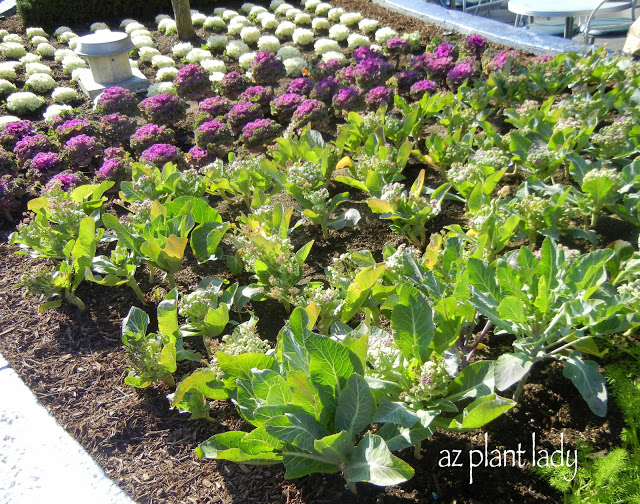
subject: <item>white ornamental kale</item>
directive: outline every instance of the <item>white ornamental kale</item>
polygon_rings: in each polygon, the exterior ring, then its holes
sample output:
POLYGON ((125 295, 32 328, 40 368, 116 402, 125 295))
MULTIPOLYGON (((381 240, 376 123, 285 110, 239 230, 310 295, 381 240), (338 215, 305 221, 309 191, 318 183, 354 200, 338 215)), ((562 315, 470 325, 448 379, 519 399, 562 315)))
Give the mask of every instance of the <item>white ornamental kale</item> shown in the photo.
POLYGON ((33 39, 34 37, 39 36, 47 38, 49 36, 48 35, 44 29, 39 27, 30 27, 26 28, 26 34, 29 39, 33 39))
POLYGON ((11 82, 7 80, 0 78, 0 95, 2 95, 3 96, 17 91, 17 89, 15 85, 11 82))
POLYGON ((296 14, 293 20, 296 25, 299 26, 308 26, 312 24, 312 19, 310 15, 309 14, 300 12, 296 14))
POLYGON ((147 97, 154 96, 160 94, 171 94, 176 95, 177 93, 175 85, 171 82, 158 82, 149 86, 147 93, 147 97))
POLYGON ((216 72, 226 73, 227 69, 225 64, 222 60, 216 59, 206 59, 202 61, 201 60, 200 65, 210 74, 216 72))
POLYGON ((389 27, 384 27, 377 30, 375 34, 375 41, 379 44, 383 44, 389 39, 393 37, 397 37, 398 33, 393 29, 389 27))
POLYGON ((227 25, 225 21, 221 17, 217 16, 212 16, 206 18, 203 24, 203 27, 218 33, 221 32, 226 31, 227 25))
POLYGON ((308 62, 304 59, 300 57, 296 57, 292 58, 286 58, 283 62, 287 76, 292 77, 298 77, 302 75, 303 68, 308 67, 308 62))
POLYGON ((87 63, 83 59, 73 53, 72 55, 65 56, 62 60, 62 66, 64 73, 68 74, 72 73, 75 69, 83 69, 87 68, 87 63))
POLYGON ((19 64, 18 62, 2 62, 0 65, 0 78, 5 79, 11 81, 16 79, 17 75, 14 63, 19 64))
POLYGON ((349 12, 341 15, 339 20, 341 25, 349 26, 353 26, 358 24, 363 18, 362 14, 355 12, 349 12))
POLYGON ((238 35, 241 33, 242 29, 246 27, 251 26, 251 24, 249 20, 243 16, 237 16, 230 22, 228 28, 227 32, 231 35, 238 35))
POLYGON ((279 22, 275 16, 276 15, 269 14, 265 14, 267 15, 262 16, 260 20, 260 23, 263 29, 270 30, 275 30, 279 26, 279 22))
POLYGON ((206 15, 199 12, 194 12, 192 11, 191 19, 194 26, 203 26, 205 21, 208 17, 206 15))
POLYGON ((78 35, 71 31, 69 31, 62 33, 58 38, 59 42, 64 43, 69 43, 72 39, 77 38, 78 38, 78 35))
POLYGON ((347 44, 350 49, 355 49, 359 47, 367 47, 371 45, 371 42, 367 36, 355 33, 352 34, 347 37, 347 44))
MULTIPOLYGON (((126 34, 131 35, 134 31, 146 29, 146 27, 140 23, 136 22, 134 22, 126 25, 124 29, 126 34)), ((172 19, 170 18, 165 18, 168 19, 172 19)))
POLYGON ((189 42, 180 42, 182 43, 177 43, 173 45, 172 50, 172 54, 176 57, 183 58, 193 49, 193 45, 189 42))
POLYGON ((363 19, 358 23, 358 27, 362 32, 367 33, 377 30, 379 23, 377 20, 371 19, 363 19))
POLYGON ((108 25, 102 22, 96 22, 90 25, 90 31, 95 33, 96 32, 100 30, 110 30, 108 25))
POLYGON ((68 87, 56 87, 53 91, 51 95, 52 99, 57 103, 61 103, 65 104, 73 102, 79 99, 79 96, 75 89, 68 87))
POLYGON ((5 58, 20 58, 26 54, 27 54, 27 50, 25 48, 21 43, 13 42, 4 42, 0 44, 0 50, 5 58))
POLYGON ((164 67, 157 70, 156 79, 158 81, 172 81, 176 78, 178 73, 178 69, 174 67, 164 67))
POLYGON ((328 31, 331 26, 331 24, 327 18, 321 17, 317 17, 313 19, 312 24, 312 28, 317 31, 328 31))
POLYGON ((63 105, 56 104, 48 106, 43 114, 43 118, 46 123, 51 123, 64 112, 70 112, 74 109, 69 105, 63 105))
POLYGON ((276 28, 275 35, 280 39, 287 39, 292 37, 293 33, 296 28, 295 24, 289 21, 284 21, 279 24, 277 30, 276 28))
POLYGON ((259 38, 257 42, 258 49, 261 51, 269 51, 274 53, 278 52, 281 46, 279 39, 276 36, 266 35, 259 38))
POLYGON ((172 67, 175 65, 174 59, 169 56, 166 56, 161 54, 156 54, 151 59, 151 65, 157 68, 172 67))
POLYGON ((67 26, 60 26, 54 31, 53 35, 58 38, 64 33, 71 32, 72 32, 71 28, 67 26))
POLYGON ((177 33, 177 27, 176 23, 173 19, 169 18, 163 18, 158 24, 158 31, 166 34, 177 33))
POLYGON ((351 32, 349 28, 341 24, 337 24, 330 27, 329 32, 329 37, 336 41, 342 41, 347 39, 351 32))
POLYGON ((322 54, 322 59, 325 63, 332 60, 336 60, 343 64, 346 63, 347 59, 346 55, 344 53, 335 51, 330 51, 322 54))
POLYGON ((242 41, 250 45, 253 45, 257 43, 261 35, 260 30, 254 26, 244 26, 240 32, 240 37, 242 41))
POLYGON ((42 58, 40 55, 33 53, 28 53, 19 59, 19 60, 21 64, 25 65, 28 63, 33 63, 40 62, 42 58))
POLYGON ((131 39, 136 48, 139 49, 143 47, 155 47, 155 44, 152 38, 148 36, 139 36, 135 37, 132 37, 131 39))
POLYGON ((327 15, 328 19, 334 22, 339 22, 340 18, 340 17, 345 12, 343 8, 332 8, 328 11, 327 15))
POLYGON ((53 58, 55 54, 55 49, 52 45, 47 42, 42 42, 37 45, 35 52, 40 56, 44 58, 53 58))
POLYGON ((48 38, 46 37, 38 36, 34 36, 34 37, 30 39, 30 43, 34 46, 36 46, 41 43, 48 43, 48 38))
POLYGON ((320 39, 315 42, 314 46, 314 50, 317 55, 322 55, 328 52, 340 52, 340 47, 339 43, 335 40, 329 39, 320 39))
POLYGON ((25 84, 24 89, 32 91, 39 94, 43 94, 47 93, 56 87, 56 81, 49 75, 45 73, 34 73, 26 80, 25 84))
POLYGON ((212 53, 208 50, 198 48, 194 48, 186 54, 185 58, 189 63, 198 64, 203 60, 207 59, 211 59, 213 57, 212 53))
POLYGON ((212 51, 220 52, 224 51, 229 41, 227 36, 223 35, 211 35, 207 40, 207 45, 212 51))
POLYGON ((226 47, 226 52, 229 57, 237 60, 244 54, 250 51, 249 46, 243 42, 236 40, 231 40, 226 47))
POLYGON ((240 66, 243 70, 248 70, 255 59, 257 53, 253 52, 249 52, 240 56, 238 62, 240 66))
POLYGON ((318 16, 328 16, 329 11, 333 8, 332 7, 329 3, 325 2, 321 2, 316 6, 315 10, 315 14, 318 16))
POLYGON ((277 57, 283 60, 294 58, 298 58, 302 56, 300 50, 293 46, 285 45, 280 48, 276 53, 277 57))
POLYGON ((25 75, 28 77, 34 74, 39 73, 44 73, 48 75, 53 76, 53 72, 50 67, 44 64, 37 62, 34 62, 25 64, 25 75))
POLYGON ((35 111, 45 103, 44 99, 31 92, 17 92, 10 95, 7 99, 6 106, 9 111, 21 114, 35 111))
POLYGON ((313 31, 308 29, 302 28, 296 28, 292 34, 292 38, 293 42, 299 45, 305 46, 313 43, 315 38, 313 31))

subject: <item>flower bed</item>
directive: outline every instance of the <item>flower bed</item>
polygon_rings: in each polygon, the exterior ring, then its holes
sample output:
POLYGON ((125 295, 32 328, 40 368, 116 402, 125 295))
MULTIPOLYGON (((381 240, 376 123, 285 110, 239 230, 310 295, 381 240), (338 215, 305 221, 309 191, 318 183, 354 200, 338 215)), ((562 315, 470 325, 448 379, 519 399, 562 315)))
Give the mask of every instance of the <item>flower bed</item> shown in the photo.
MULTIPOLYGON (((638 325, 638 209, 640 117, 633 93, 640 82, 640 66, 598 53, 585 57, 526 58, 490 47, 477 35, 453 42, 426 39, 373 23, 359 14, 308 1, 298 9, 275 1, 270 12, 245 5, 241 14, 222 9, 201 20, 206 37, 226 37, 226 55, 218 39, 204 49, 182 42, 161 53, 150 34, 130 20, 122 25, 136 39, 141 67, 148 71, 176 68, 174 81, 156 81, 145 98, 114 87, 80 112, 52 103, 56 93, 43 77, 28 84, 19 65, 35 65, 38 54, 18 56, 17 38, 4 35, 4 58, 28 58, 15 66, 5 61, 3 77, 48 97, 21 90, 8 95, 6 108, 19 116, 2 120, 0 207, 7 223, 19 217, 23 193, 38 197, 29 203, 30 216, 8 239, 25 254, 50 260, 25 274, 23 285, 40 297, 41 309, 100 309, 82 293, 130 292, 116 317, 126 353, 127 385, 170 395, 169 406, 196 419, 215 419, 228 427, 199 430, 197 456, 254 465, 284 465, 287 479, 328 472, 342 476, 352 492, 365 481, 385 488, 400 484, 442 459, 428 449, 436 430, 458 436, 470 429, 489 429, 529 403, 530 380, 540 387, 540 373, 550 372, 576 395, 572 403, 595 425, 607 416, 607 388, 599 363, 609 376, 628 355, 611 344, 633 344, 638 325), (45 131, 28 120, 49 100, 45 131), (234 399, 235 415, 217 401, 234 399)), ((58 47, 48 64, 58 72, 82 72, 82 65, 58 47)), ((171 19, 158 18, 158 31, 172 32, 171 19)), ((72 48, 74 37, 64 30, 56 36, 72 48)), ((70 91, 57 91, 60 101, 74 101, 70 91)), ((40 67, 32 67, 33 75, 51 77, 40 67)))

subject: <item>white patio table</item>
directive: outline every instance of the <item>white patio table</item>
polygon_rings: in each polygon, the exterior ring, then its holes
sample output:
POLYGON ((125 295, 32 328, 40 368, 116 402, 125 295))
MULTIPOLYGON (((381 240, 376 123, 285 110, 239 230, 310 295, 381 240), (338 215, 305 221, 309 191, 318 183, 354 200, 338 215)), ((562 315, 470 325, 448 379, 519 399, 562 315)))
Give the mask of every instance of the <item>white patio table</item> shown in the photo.
MULTIPOLYGON (((516 14, 528 16, 551 17, 565 17, 564 38, 572 38, 573 34, 573 24, 575 16, 589 16, 602 0, 509 0, 508 5, 508 10, 516 14)), ((613 12, 625 10, 629 8, 629 1, 609 1, 600 8, 599 12, 613 12)))

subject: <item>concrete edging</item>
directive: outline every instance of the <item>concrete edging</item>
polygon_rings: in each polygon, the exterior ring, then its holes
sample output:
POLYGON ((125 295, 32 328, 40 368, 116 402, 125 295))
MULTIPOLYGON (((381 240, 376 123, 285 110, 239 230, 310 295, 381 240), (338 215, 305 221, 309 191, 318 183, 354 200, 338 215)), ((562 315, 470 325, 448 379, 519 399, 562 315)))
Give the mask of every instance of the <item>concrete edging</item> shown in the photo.
POLYGON ((371 0, 376 4, 386 7, 394 11, 411 16, 446 29, 454 30, 466 35, 481 35, 491 42, 540 55, 545 54, 557 54, 569 52, 584 53, 590 47, 572 40, 554 36, 542 35, 510 26, 502 22, 457 11, 450 10, 423 0, 371 0))
POLYGON ((32 504, 38 502, 47 502, 71 504, 135 504, 104 472, 77 441, 66 432, 40 403, 0 353, 0 388, 3 397, 0 406, 0 502, 11 504, 32 504))

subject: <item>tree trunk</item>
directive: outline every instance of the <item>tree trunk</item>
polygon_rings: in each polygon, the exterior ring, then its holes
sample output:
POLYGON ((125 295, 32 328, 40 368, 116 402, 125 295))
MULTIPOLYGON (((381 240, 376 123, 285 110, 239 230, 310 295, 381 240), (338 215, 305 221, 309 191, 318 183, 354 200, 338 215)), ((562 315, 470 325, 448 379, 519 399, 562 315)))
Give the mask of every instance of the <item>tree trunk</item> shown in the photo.
POLYGON ((190 40, 195 38, 195 31, 192 23, 189 0, 172 0, 172 6, 177 27, 178 37, 182 40, 190 40))

